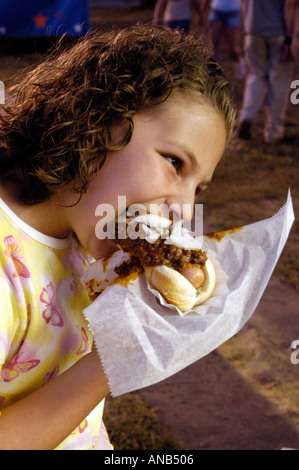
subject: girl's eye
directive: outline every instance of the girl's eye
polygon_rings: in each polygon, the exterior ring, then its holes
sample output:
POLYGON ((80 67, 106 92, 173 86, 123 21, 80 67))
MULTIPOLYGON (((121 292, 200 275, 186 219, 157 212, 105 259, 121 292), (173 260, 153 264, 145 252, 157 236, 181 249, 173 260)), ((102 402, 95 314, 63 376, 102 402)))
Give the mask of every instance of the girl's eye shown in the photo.
POLYGON ((176 170, 178 172, 181 168, 183 164, 182 160, 180 158, 170 155, 163 155, 170 163, 176 170))

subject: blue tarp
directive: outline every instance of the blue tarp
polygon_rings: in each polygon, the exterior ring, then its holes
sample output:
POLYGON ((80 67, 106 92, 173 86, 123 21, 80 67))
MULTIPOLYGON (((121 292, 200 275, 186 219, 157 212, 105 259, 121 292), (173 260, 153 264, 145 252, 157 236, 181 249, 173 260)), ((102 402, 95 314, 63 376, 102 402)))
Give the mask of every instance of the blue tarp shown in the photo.
POLYGON ((60 36, 64 34, 78 36, 86 34, 90 29, 89 6, 87 0, 52 0, 45 2, 38 0, 0 0, 0 38, 3 37, 60 36))

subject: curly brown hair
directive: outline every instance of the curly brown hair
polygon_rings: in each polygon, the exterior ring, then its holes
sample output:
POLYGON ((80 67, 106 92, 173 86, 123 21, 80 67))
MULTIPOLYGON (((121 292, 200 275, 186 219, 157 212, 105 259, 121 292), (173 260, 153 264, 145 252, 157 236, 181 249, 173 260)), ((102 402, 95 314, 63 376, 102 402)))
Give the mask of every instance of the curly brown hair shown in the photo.
POLYGON ((235 122, 235 108, 230 85, 217 64, 211 60, 209 50, 202 40, 193 35, 181 35, 164 28, 152 28, 143 24, 117 31, 96 32, 81 39, 71 46, 62 50, 60 46, 44 61, 28 74, 15 89, 13 102, 4 108, 4 113, 0 114, 0 177, 3 182, 11 182, 18 189, 20 201, 29 204, 35 204, 46 199, 52 194, 70 184, 80 195, 86 191, 93 174, 102 167, 108 151, 123 148, 130 140, 133 130, 133 116, 139 111, 147 109, 166 100, 173 90, 195 91, 224 115, 229 142, 232 136, 235 122), (111 131, 114 125, 123 124, 125 131, 120 142, 112 144, 111 131))

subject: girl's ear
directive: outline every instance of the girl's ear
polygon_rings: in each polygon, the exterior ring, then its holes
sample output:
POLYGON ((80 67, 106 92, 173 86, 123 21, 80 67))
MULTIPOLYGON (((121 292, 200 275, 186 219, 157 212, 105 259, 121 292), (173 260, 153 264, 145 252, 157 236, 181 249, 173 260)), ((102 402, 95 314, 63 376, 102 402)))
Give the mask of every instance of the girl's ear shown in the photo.
POLYGON ((133 120, 129 118, 125 120, 120 120, 114 124, 110 128, 110 142, 109 146, 110 150, 120 150, 128 144, 131 139, 134 127, 133 120))

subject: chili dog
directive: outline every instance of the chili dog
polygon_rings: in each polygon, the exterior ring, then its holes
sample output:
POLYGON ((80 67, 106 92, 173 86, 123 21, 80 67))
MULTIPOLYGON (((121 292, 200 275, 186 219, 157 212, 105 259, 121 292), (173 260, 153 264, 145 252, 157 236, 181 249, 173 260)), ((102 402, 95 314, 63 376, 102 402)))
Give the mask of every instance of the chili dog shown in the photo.
POLYGON ((204 251, 198 248, 183 248, 194 244, 194 240, 189 238, 185 244, 185 239, 177 240, 167 242, 162 239, 163 230, 173 223, 169 220, 148 214, 134 219, 135 227, 142 222, 147 229, 143 228, 146 237, 133 239, 126 237, 122 239, 118 238, 116 242, 119 248, 130 255, 130 260, 123 262, 120 266, 115 268, 115 272, 123 277, 130 274, 138 269, 140 273, 144 272, 147 280, 164 298, 168 302, 178 307, 181 311, 185 312, 206 301, 211 295, 215 287, 216 281, 215 269, 211 260, 204 251), (160 230, 156 230, 160 223, 160 230))
POLYGON ((180 272, 163 265, 150 268, 145 268, 145 274, 148 281, 164 298, 167 302, 172 304, 179 308, 182 312, 186 312, 194 307, 203 303, 210 297, 215 287, 216 279, 214 267, 210 259, 208 257, 205 264, 200 267, 193 265, 184 267, 180 272))

